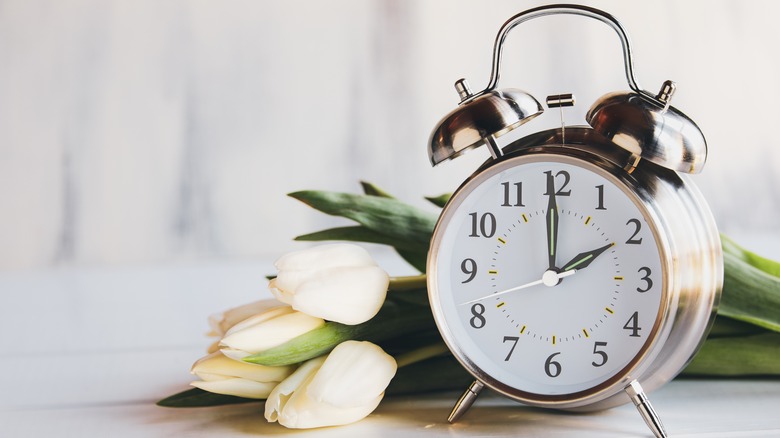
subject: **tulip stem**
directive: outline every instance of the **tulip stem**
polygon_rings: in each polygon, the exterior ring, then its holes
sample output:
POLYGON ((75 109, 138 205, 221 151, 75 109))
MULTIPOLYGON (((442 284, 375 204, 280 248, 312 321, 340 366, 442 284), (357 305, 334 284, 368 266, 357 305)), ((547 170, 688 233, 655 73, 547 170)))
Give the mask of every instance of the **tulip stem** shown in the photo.
POLYGON ((419 275, 409 276, 398 276, 390 278, 389 290, 394 292, 409 291, 427 288, 427 277, 424 273, 419 275))
POLYGON ((442 355, 449 352, 448 348, 444 343, 438 342, 439 343, 432 344, 401 354, 396 357, 397 366, 400 368, 431 358, 442 355))

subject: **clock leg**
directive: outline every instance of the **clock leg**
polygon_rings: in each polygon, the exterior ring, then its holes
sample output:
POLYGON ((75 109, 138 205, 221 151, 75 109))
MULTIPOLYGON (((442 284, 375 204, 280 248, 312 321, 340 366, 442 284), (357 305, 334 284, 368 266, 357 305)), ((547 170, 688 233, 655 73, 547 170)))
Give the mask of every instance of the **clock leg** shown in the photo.
POLYGON ((477 380, 475 380, 463 394, 454 406, 448 418, 448 423, 454 423, 459 420, 472 405, 485 385, 477 380))
POLYGON ((667 435, 659 417, 653 408, 643 390, 643 389, 637 380, 633 380, 625 389, 625 390, 629 396, 647 425, 652 431, 656 438, 666 438, 667 435))

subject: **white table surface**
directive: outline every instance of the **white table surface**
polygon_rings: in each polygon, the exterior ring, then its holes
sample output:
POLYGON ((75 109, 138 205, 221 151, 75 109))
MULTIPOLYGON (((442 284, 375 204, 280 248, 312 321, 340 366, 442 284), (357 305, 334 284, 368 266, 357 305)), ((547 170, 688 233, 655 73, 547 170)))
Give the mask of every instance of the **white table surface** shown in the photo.
MULTIPOLYGON (((483 394, 459 424, 448 425, 445 419, 458 393, 388 398, 369 418, 350 426, 296 432, 264 421, 260 404, 184 409, 155 407, 155 400, 188 388, 190 366, 204 351, 210 340, 205 337, 208 314, 266 296, 264 275, 273 272, 269 261, 223 261, 157 266, 46 269, 34 271, 0 272, 0 437, 183 436, 260 436, 304 434, 315 437, 446 437, 471 436, 575 437, 646 437, 651 435, 631 405, 593 414, 569 414, 524 407, 493 394, 483 394)), ((780 436, 780 380, 675 380, 649 396, 672 436, 721 437, 780 436)), ((780 238, 744 238, 742 242, 772 258, 780 258, 780 238)))

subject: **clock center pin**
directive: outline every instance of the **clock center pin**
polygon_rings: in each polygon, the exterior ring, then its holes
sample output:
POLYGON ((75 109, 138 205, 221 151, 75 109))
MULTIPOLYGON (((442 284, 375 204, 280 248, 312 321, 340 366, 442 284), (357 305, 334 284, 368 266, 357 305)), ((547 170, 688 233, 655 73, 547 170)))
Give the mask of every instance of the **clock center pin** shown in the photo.
POLYGON ((559 284, 561 280, 558 273, 554 270, 548 270, 543 273, 542 280, 544 285, 549 287, 553 287, 559 284))

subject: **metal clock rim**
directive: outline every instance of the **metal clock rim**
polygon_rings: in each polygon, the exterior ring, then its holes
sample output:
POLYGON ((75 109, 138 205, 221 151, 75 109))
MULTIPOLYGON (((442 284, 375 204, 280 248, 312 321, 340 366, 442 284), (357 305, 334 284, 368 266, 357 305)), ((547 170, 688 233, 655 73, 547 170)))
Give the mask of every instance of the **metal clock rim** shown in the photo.
POLYGON ((429 251, 428 272, 431 310, 445 342, 459 362, 476 378, 498 392, 511 398, 528 404, 566 409, 585 404, 596 403, 622 391, 624 387, 631 379, 632 372, 640 368, 668 333, 668 329, 665 325, 669 315, 670 285, 668 281, 672 266, 669 256, 669 242, 663 237, 667 234, 659 229, 661 223, 655 214, 637 194, 628 189, 628 182, 620 178, 622 169, 614 163, 578 149, 560 146, 558 151, 554 145, 546 145, 544 150, 525 149, 505 156, 478 171, 464 182, 453 195, 454 203, 446 206, 437 223, 429 251), (483 182, 508 167, 518 164, 545 161, 573 164, 589 169, 613 182, 639 209, 651 230, 659 252, 663 274, 662 296, 652 329, 647 339, 634 357, 626 365, 604 381, 585 390, 571 393, 555 395, 536 394, 512 388, 496 380, 471 361, 452 337, 452 331, 448 326, 434 297, 440 293, 437 286, 437 263, 441 241, 440 227, 446 226, 464 197, 458 195, 478 187, 483 182))

